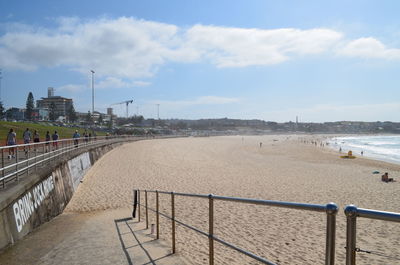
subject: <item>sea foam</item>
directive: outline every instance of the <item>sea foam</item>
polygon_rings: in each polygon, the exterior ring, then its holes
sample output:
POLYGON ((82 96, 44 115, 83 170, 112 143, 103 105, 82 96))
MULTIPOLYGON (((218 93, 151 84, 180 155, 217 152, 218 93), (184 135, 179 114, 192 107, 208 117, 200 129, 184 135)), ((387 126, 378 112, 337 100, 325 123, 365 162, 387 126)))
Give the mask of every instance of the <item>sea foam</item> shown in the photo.
POLYGON ((362 150, 364 156, 380 160, 382 160, 398 164, 400 164, 400 136, 385 136, 380 135, 376 136, 356 136, 338 137, 332 138, 330 142, 332 147, 338 150, 341 148, 343 153, 352 150, 354 155, 361 155, 362 150))

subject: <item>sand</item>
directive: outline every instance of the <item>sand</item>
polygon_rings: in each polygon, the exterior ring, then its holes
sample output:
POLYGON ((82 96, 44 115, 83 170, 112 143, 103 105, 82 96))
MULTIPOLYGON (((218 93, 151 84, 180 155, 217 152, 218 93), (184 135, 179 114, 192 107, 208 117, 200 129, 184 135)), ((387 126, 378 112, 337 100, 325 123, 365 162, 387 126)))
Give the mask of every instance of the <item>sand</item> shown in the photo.
MULTIPOLYGON (((337 203, 340 208, 337 219, 337 264, 344 264, 345 252, 345 216, 342 209, 348 204, 354 204, 359 207, 400 212, 400 166, 364 158, 349 160, 340 159, 338 153, 327 148, 301 143, 298 136, 234 136, 228 137, 193 138, 150 140, 126 144, 111 151, 101 158, 88 173, 67 208, 66 213, 77 213, 130 207, 132 200, 132 189, 146 189, 209 194, 310 203, 325 204, 331 201, 337 203), (375 170, 389 173, 391 177, 398 178, 399 182, 386 184, 380 181, 380 175, 372 175, 375 170), (259 142, 264 143, 260 149, 259 142)), ((326 214, 278 208, 222 202, 218 200, 215 204, 215 232, 218 237, 279 264, 324 264, 326 214)), ((400 226, 395 223, 373 220, 358 219, 357 247, 376 252, 372 254, 357 253, 357 264, 400 264, 400 226)), ((177 251, 194 264, 208 264, 208 242, 207 238, 178 225, 177 232, 177 251)), ((176 219, 207 231, 208 226, 208 205, 206 200, 176 197, 176 219)), ((250 259, 216 243, 216 264, 258 264, 250 259)), ((171 222, 161 217, 161 238, 170 241, 171 222)), ((160 210, 170 215, 170 203, 168 195, 162 195, 160 210)), ((149 198, 151 208, 156 208, 152 194, 149 198)), ((150 223, 155 223, 154 213, 150 213, 150 223)))

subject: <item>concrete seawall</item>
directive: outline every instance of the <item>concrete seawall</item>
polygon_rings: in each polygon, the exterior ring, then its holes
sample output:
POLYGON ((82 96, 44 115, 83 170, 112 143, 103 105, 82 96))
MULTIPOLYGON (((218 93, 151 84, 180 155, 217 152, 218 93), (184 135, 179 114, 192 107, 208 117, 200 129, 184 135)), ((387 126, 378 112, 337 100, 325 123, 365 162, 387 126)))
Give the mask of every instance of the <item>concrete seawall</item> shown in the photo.
POLYGON ((57 160, 36 172, 28 177, 24 178, 16 185, 0 193, 0 250, 8 246, 21 239, 36 228, 60 214, 64 209, 72 197, 76 189, 89 168, 103 155, 122 143, 114 143, 96 147, 83 149, 69 154, 62 158, 57 160))

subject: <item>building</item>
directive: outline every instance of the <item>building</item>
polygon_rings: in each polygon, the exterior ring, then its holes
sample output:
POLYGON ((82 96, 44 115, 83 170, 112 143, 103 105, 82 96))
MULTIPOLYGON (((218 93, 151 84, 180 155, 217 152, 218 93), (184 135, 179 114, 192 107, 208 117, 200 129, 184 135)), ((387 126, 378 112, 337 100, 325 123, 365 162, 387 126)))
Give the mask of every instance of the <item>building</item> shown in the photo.
POLYGON ((36 104, 38 109, 47 109, 50 113, 51 105, 54 104, 55 108, 55 114, 56 118, 60 117, 61 116, 67 116, 68 111, 71 107, 73 104, 73 100, 69 98, 65 98, 60 96, 54 96, 54 88, 50 87, 48 89, 48 97, 46 98, 41 98, 39 101, 38 99, 36 104))
POLYGON ((97 124, 100 116, 101 114, 103 121, 103 123, 108 123, 111 119, 115 120, 116 119, 116 115, 111 115, 95 111, 93 115, 89 112, 77 112, 76 113, 78 121, 82 123, 86 123, 87 121, 88 113, 89 113, 92 118, 93 119, 95 124, 97 124))
POLYGON ((52 87, 48 87, 48 98, 54 97, 54 88, 52 87))
POLYGON ((37 113, 37 117, 39 121, 45 121, 49 120, 49 114, 48 109, 39 108, 35 108, 37 109, 34 109, 34 113, 37 113))
POLYGON ((107 114, 111 116, 113 115, 113 108, 109 108, 111 107, 107 108, 107 114))
POLYGON ((18 121, 23 120, 25 119, 25 115, 26 109, 24 109, 12 107, 5 112, 5 117, 6 115, 7 120, 14 120, 18 121))
POLYGON ((49 119, 49 113, 47 109, 39 108, 34 108, 32 114, 32 120, 35 121, 48 121, 49 119))

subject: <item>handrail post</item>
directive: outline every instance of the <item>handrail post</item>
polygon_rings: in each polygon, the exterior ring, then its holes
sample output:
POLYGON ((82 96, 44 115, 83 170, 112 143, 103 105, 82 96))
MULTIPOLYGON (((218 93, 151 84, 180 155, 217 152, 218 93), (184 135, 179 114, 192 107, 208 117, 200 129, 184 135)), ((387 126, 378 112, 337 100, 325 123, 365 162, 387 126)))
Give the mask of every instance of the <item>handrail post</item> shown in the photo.
POLYGON ((34 148, 35 156, 35 161, 34 159, 35 165, 35 173, 37 170, 37 150, 36 146, 37 148, 36 144, 34 148))
POLYGON ((176 251, 176 244, 175 239, 176 241, 175 232, 175 203, 174 192, 171 192, 171 211, 172 219, 171 217, 172 225, 172 253, 174 254, 176 251))
POLYGON ((24 149, 28 150, 26 151, 27 163, 27 176, 29 176, 29 146, 24 148, 24 149))
POLYGON ((146 229, 150 228, 149 227, 148 216, 148 201, 147 190, 145 190, 145 206, 146 222, 146 229))
POLYGON ((2 179, 3 188, 5 188, 5 181, 4 176, 5 176, 4 161, 4 149, 2 149, 2 173, 3 181, 2 179))
POLYGON ((156 238, 159 239, 159 194, 157 190, 156 193, 156 225, 157 227, 156 238))
POLYGON ((356 263, 356 230, 357 208, 355 205, 350 205, 346 206, 344 211, 346 216, 347 216, 346 239, 346 265, 355 265, 356 263))
POLYGON ((336 226, 336 215, 338 211, 338 208, 336 204, 331 202, 326 205, 327 220, 326 241, 326 248, 325 265, 334 265, 335 263, 335 248, 336 226))
POLYGON ((140 191, 138 188, 137 192, 138 198, 137 196, 138 206, 138 222, 142 221, 141 220, 140 213, 140 207, 141 209, 140 202, 140 191))
POLYGON ((43 145, 43 151, 42 164, 42 168, 44 166, 45 152, 45 144, 41 144, 43 145))
POLYGON ((16 181, 20 180, 19 179, 18 172, 18 148, 16 147, 14 151, 16 160, 16 168, 15 166, 16 174, 16 181))
POLYGON ((214 265, 214 241, 213 237, 214 225, 214 208, 213 195, 211 194, 209 194, 209 235, 208 234, 209 240, 209 265, 214 265))

